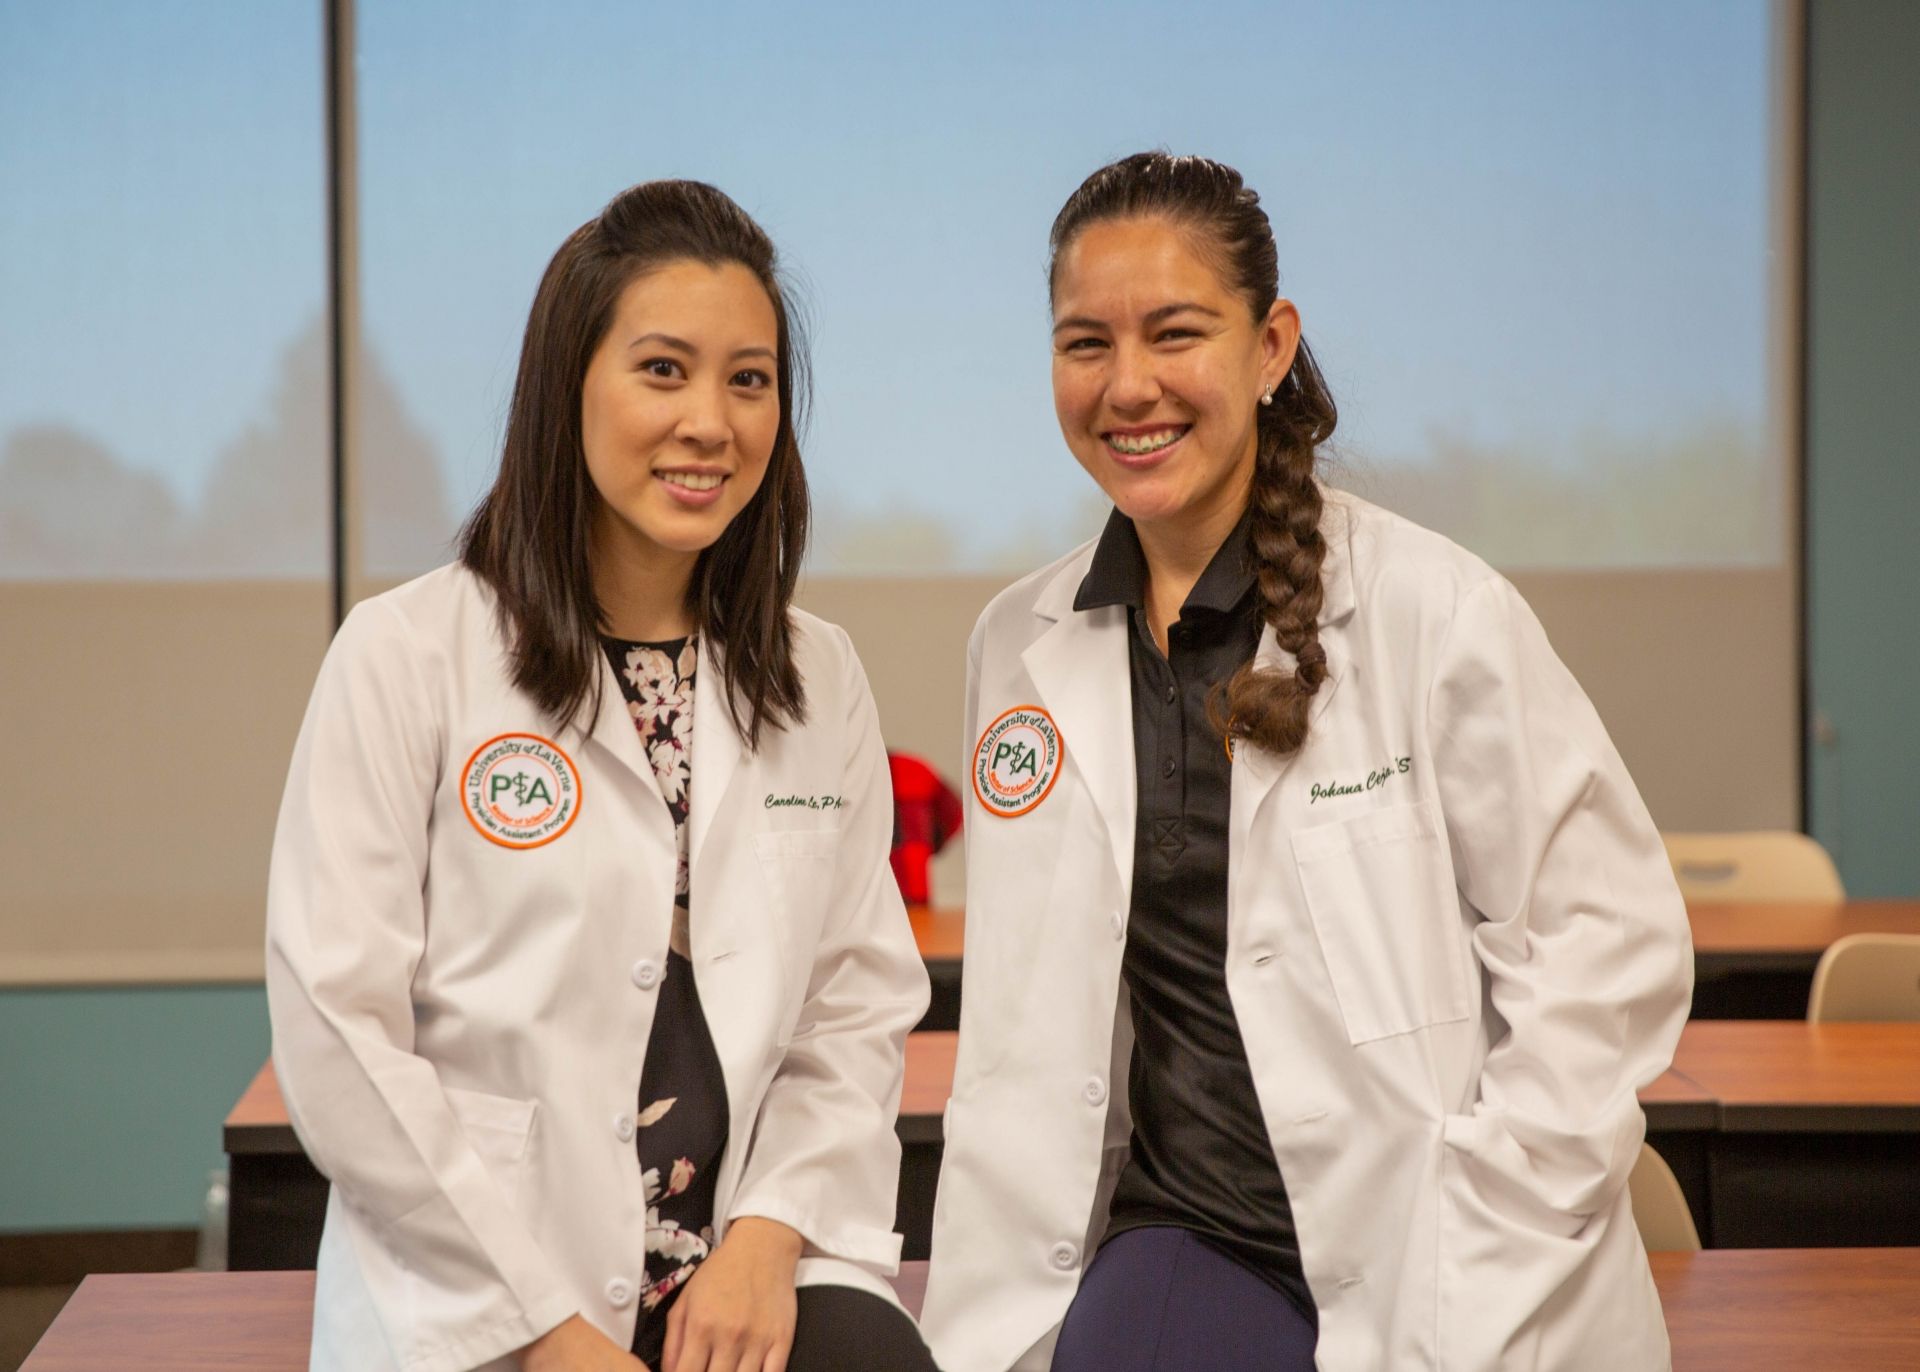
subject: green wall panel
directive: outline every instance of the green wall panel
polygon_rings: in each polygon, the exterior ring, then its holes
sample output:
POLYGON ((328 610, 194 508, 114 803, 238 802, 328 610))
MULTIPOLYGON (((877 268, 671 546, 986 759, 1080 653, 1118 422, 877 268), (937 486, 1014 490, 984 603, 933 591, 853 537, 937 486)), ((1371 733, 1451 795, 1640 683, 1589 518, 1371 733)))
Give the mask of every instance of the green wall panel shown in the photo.
POLYGON ((1807 513, 1810 686, 1816 730, 1810 753, 1808 810, 1811 830, 1834 854, 1851 895, 1920 895, 1920 531, 1920 386, 1914 376, 1920 341, 1920 4, 1909 0, 1814 0, 1809 9, 1807 513))
POLYGON ((264 990, 254 986, 0 990, 0 1233, 79 1229, 176 1228, 198 1226, 209 1170, 224 1164, 220 1123, 270 1050, 264 990))

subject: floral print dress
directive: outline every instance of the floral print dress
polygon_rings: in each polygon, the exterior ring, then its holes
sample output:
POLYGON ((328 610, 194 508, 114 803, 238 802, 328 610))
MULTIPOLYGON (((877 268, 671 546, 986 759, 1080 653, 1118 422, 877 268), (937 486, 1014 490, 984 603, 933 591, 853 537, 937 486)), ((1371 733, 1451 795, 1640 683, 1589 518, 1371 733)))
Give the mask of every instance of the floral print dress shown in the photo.
POLYGON ((715 1179, 730 1129, 725 1082, 699 998, 690 963, 690 888, 687 827, 690 810, 690 759, 698 638, 690 637, 661 644, 603 639, 675 828, 678 866, 668 957, 642 1072, 636 1139, 647 1205, 645 1246, 647 1275, 633 1352, 656 1368, 670 1305, 714 1244, 715 1179))

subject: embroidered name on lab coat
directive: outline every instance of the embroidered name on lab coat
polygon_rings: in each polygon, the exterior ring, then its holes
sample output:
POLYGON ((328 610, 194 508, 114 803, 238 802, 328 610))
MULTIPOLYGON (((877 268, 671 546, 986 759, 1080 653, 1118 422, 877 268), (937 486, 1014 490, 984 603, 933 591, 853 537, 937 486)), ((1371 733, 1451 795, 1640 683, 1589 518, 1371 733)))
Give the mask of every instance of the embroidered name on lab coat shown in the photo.
POLYGON ((1392 759, 1384 765, 1369 772, 1364 781, 1344 782, 1334 781, 1313 783, 1310 788, 1310 806, 1320 800, 1359 794, 1379 788, 1410 771, 1411 757, 1402 756, 1392 759))
POLYGON ((836 810, 844 807, 846 798, 842 795, 823 794, 815 795, 792 794, 786 795, 768 793, 764 798, 763 809, 788 808, 803 808, 813 810, 836 810))

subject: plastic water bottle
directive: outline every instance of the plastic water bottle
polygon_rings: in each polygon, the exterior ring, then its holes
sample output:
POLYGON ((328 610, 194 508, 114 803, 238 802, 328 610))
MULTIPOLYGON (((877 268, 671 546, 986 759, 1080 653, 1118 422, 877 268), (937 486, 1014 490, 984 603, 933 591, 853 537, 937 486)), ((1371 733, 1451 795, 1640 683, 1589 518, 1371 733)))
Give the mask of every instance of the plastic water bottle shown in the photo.
POLYGON ((202 1271, 226 1271, 229 1198, 229 1181, 226 1169, 217 1167, 210 1172, 208 1188, 205 1196, 197 1246, 196 1269, 202 1271))

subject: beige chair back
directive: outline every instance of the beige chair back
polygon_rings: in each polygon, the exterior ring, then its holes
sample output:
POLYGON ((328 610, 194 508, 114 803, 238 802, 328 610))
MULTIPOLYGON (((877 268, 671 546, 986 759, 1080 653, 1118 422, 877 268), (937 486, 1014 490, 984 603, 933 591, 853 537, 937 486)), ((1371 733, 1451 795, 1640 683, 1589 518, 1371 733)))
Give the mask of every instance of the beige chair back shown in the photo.
POLYGON ((1702 1247, 1699 1235, 1680 1184, 1665 1160, 1649 1145, 1643 1144, 1639 1158, 1629 1177, 1629 1189, 1634 1216, 1644 1245, 1649 1251, 1697 1251, 1702 1247))
POLYGON ((1801 901, 1844 900, 1845 892, 1839 873, 1827 851, 1811 836, 1792 831, 1751 831, 1730 833, 1666 833, 1663 838, 1683 896, 1690 901, 1801 901))
POLYGON ((1849 934, 1828 947, 1816 966, 1807 1013, 1810 1021, 1920 1021, 1920 934, 1849 934))

